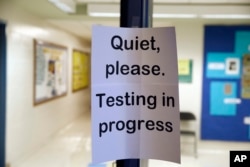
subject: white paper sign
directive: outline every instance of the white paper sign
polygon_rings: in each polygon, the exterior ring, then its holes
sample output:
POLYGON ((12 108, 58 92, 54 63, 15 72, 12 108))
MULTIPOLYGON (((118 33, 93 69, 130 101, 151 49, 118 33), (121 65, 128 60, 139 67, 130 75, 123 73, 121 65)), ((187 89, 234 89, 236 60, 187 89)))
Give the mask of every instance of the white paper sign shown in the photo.
POLYGON ((177 57, 175 30, 173 27, 165 28, 119 28, 99 26, 93 26, 92 43, 91 67, 92 73, 91 77, 92 125, 92 157, 93 163, 98 163, 106 161, 122 159, 156 159, 170 161, 180 163, 180 134, 178 84, 177 57))

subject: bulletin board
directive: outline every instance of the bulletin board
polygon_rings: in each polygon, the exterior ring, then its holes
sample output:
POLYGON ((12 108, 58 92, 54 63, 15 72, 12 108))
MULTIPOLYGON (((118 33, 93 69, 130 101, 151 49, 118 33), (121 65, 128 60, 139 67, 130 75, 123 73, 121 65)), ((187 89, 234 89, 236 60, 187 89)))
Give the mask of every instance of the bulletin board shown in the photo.
POLYGON ((34 40, 34 105, 40 104, 62 96, 67 95, 67 74, 68 68, 67 70, 68 51, 66 47, 51 43, 39 40, 34 40))
POLYGON ((72 91, 74 92, 85 88, 88 87, 89 83, 89 58, 88 54, 78 50, 74 49, 73 52, 72 69, 72 91))
POLYGON ((238 141, 250 141, 250 65, 250 26, 214 26, 205 26, 204 39, 203 79, 202 102, 201 139, 213 140, 238 141))

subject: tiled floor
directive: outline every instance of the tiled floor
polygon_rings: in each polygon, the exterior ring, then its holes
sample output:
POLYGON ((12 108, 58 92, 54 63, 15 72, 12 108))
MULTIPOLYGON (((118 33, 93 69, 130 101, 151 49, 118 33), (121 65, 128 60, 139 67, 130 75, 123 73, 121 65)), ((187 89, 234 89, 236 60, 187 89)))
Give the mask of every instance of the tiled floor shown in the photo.
MULTIPOLYGON (((44 146, 29 157, 24 160, 18 164, 11 166, 14 167, 86 167, 90 166, 93 167, 97 167, 97 166, 91 166, 91 141, 90 134, 91 136, 90 119, 90 114, 85 114, 85 115, 76 120, 64 128, 52 137, 50 141, 44 146)), ((198 157, 196 158, 193 153, 192 145, 188 144, 184 142, 181 143, 182 152, 181 157, 181 165, 167 162, 163 161, 153 160, 146 160, 142 161, 141 166, 146 167, 146 166, 151 167, 229 167, 229 150, 250 150, 250 143, 231 143, 219 142, 203 141, 198 143, 198 157)), ((109 162, 109 163, 98 165, 98 167, 111 167, 113 162, 109 162)))

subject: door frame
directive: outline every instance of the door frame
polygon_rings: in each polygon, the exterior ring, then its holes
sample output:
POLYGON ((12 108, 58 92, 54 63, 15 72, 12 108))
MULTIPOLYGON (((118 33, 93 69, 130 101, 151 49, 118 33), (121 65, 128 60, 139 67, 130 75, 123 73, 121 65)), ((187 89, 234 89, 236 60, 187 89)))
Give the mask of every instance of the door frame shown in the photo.
POLYGON ((6 24, 0 20, 0 166, 5 166, 5 151, 6 147, 5 143, 6 137, 6 96, 7 70, 7 51, 6 28, 6 24))

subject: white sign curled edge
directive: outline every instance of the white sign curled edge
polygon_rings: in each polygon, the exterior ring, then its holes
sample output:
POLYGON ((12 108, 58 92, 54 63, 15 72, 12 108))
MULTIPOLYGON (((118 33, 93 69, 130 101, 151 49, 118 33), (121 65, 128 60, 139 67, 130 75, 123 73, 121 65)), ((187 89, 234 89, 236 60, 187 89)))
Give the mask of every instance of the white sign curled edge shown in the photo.
POLYGON ((180 135, 178 83, 178 76, 176 43, 175 30, 173 27, 158 28, 121 28, 98 26, 94 26, 92 37, 91 72, 92 136, 92 157, 93 163, 122 159, 156 159, 170 161, 180 164, 180 135))

